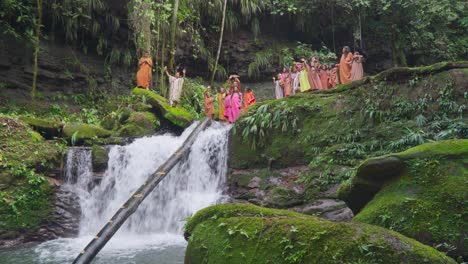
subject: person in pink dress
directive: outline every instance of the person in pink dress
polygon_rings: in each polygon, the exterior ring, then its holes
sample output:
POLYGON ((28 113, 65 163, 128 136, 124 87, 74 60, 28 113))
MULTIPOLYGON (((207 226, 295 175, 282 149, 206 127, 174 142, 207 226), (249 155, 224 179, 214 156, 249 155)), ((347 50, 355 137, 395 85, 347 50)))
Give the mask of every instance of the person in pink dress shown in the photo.
POLYGON ((230 95, 231 99, 230 98, 231 107, 230 109, 231 115, 230 114, 231 119, 229 120, 231 124, 232 123, 236 122, 239 117, 241 113, 242 107, 242 94, 237 87, 234 87, 234 90, 231 96, 230 95))
POLYGON ((224 101, 225 109, 224 116, 229 123, 233 123, 231 121, 232 119, 231 104, 231 96, 232 94, 229 90, 226 96, 225 95, 224 101))

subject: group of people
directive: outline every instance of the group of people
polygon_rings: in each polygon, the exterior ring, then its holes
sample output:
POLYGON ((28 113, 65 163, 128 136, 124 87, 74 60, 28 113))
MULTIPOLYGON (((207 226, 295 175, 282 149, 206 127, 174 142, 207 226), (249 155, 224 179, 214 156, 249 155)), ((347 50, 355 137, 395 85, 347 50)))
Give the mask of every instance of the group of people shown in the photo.
MULTIPOLYGON (((217 93, 218 109, 219 107, 218 115, 218 119, 232 124, 238 119, 242 112, 247 112, 250 106, 256 103, 256 99, 254 94, 252 90, 248 87, 246 87, 243 95, 241 91, 241 87, 240 76, 236 75, 231 75, 228 79, 228 83, 229 89, 226 90, 224 87, 219 88, 219 93, 217 93)), ((206 117, 214 118, 214 105, 215 99, 211 95, 211 91, 212 87, 208 86, 204 93, 204 108, 206 117)))
MULTIPOLYGON (((282 71, 273 80, 275 87, 275 97, 278 99, 313 90, 322 90, 334 88, 340 84, 345 84, 357 80, 362 79, 364 74, 362 63, 363 63, 363 56, 357 52, 352 53, 349 47, 345 46, 342 51, 341 59, 339 64, 331 65, 321 64, 319 57, 312 57, 309 62, 302 58, 299 62, 294 62, 294 68, 284 67, 282 71)), ((256 103, 256 99, 254 93, 249 87, 246 87, 243 95, 241 89, 240 75, 231 75, 228 79, 227 85, 229 89, 221 87, 217 95, 219 110, 218 120, 233 123, 238 119, 242 112, 247 112, 249 107, 256 103)), ((172 76, 168 71, 167 67, 164 67, 164 72, 168 76, 170 84, 169 97, 170 105, 175 106, 180 100, 186 75, 185 69, 181 73, 177 71, 172 76)), ((139 61, 139 69, 137 75, 137 86, 144 88, 149 90, 151 82, 151 73, 153 64, 149 52, 145 52, 143 57, 139 61)), ((214 104, 215 100, 211 94, 211 85, 204 91, 204 105, 205 115, 210 118, 214 118, 214 104)))
MULTIPOLYGON (((180 72, 176 71, 173 76, 170 74, 167 67, 165 65, 164 70, 165 74, 167 75, 170 83, 169 96, 170 105, 173 106, 180 102, 182 90, 186 76, 186 69, 182 69, 182 77, 180 72)), ((136 76, 137 80, 137 87, 144 88, 148 90, 150 89, 152 74, 152 67, 153 65, 152 60, 148 51, 145 51, 143 57, 139 61, 139 69, 136 76)))
POLYGON ((285 66, 280 74, 273 78, 275 95, 276 99, 290 96, 297 93, 306 92, 314 90, 324 90, 334 88, 340 84, 345 84, 353 81, 362 79, 364 74, 363 67, 363 56, 357 51, 353 54, 349 47, 345 46, 342 51, 342 56, 339 64, 329 65, 321 64, 319 57, 312 57, 309 62, 302 58, 299 62, 294 62, 294 67, 290 68, 285 66))

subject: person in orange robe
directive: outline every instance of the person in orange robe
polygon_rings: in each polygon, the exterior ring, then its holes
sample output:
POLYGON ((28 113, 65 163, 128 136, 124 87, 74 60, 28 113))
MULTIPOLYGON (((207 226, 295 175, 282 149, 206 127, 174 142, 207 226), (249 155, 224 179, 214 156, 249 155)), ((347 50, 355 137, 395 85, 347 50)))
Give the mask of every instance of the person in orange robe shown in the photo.
POLYGON ((214 115, 214 98, 210 95, 211 86, 208 86, 204 93, 204 106, 205 116, 209 118, 213 119, 214 115))
POLYGON ((304 66, 306 67, 308 74, 308 79, 312 90, 320 90, 322 89, 322 85, 318 72, 317 73, 318 69, 314 66, 319 65, 318 60, 314 57, 312 57, 310 62, 310 66, 304 59, 304 66))
POLYGON ((335 64, 330 71, 330 80, 331 88, 334 88, 338 86, 339 84, 338 70, 339 64, 335 64))
POLYGON ((323 64, 323 65, 320 66, 320 69, 319 74, 322 85, 322 89, 328 89, 329 77, 327 70, 327 66, 323 64))
POLYGON ((340 66, 339 71, 340 79, 342 84, 346 84, 351 82, 351 70, 353 59, 353 55, 348 46, 345 46, 342 51, 342 56, 340 62, 340 66))
POLYGON ((251 106, 256 103, 256 99, 254 94, 250 88, 248 87, 245 88, 244 99, 244 113, 247 113, 250 106, 251 106))
POLYGON ((136 76, 137 80, 137 87, 145 88, 145 89, 149 90, 152 76, 152 69, 153 63, 148 51, 144 51, 144 55, 139 61, 139 69, 136 76))

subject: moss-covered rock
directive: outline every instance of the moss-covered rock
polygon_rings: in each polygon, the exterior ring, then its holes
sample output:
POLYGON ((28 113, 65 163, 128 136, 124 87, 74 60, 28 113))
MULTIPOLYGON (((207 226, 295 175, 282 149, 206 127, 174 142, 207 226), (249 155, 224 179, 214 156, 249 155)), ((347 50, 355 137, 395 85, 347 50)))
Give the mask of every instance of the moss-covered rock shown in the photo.
POLYGON ((109 157, 109 152, 108 148, 104 146, 94 145, 92 148, 92 160, 93 170, 99 172, 104 172, 107 168, 109 157))
POLYGON ((62 152, 58 144, 44 140, 44 138, 30 128, 25 122, 8 117, 0 116, 0 235, 6 232, 11 232, 30 230, 35 228, 48 217, 51 209, 50 195, 52 191, 44 176, 51 170, 59 167, 62 159, 62 152))
POLYGON ((356 215, 354 221, 378 225, 394 230, 429 245, 437 247, 455 257, 460 256, 468 257, 468 252, 466 239, 468 227, 467 220, 468 196, 467 192, 468 174, 468 140, 451 140, 426 144, 395 154, 367 160, 358 169, 356 174, 339 189, 339 197, 344 200, 356 215))
POLYGON ((98 126, 86 124, 66 124, 63 128, 63 136, 70 139, 74 140, 75 143, 80 143, 87 139, 100 138, 106 138, 111 136, 112 132, 102 128, 98 126))
POLYGON ((160 96, 153 92, 149 91, 145 89, 135 88, 133 91, 133 95, 139 96, 143 98, 147 102, 159 113, 167 120, 176 126, 183 128, 188 127, 195 119, 195 117, 191 115, 188 111, 179 106, 173 107, 170 106, 168 100, 161 96, 160 96))
POLYGON ((119 131, 119 136, 130 137, 136 137, 154 134, 160 127, 160 123, 154 114, 147 112, 133 112, 123 127, 119 131))
POLYGON ((457 263, 436 250, 411 239, 389 230, 365 224, 351 223, 334 223, 311 216, 280 210, 267 209, 250 205, 231 204, 210 207, 200 211, 187 222, 185 235, 189 243, 187 248, 185 260, 185 264, 210 263, 318 263, 322 264, 333 263, 436 263, 457 263))
POLYGON ((63 125, 61 122, 59 122, 52 120, 41 119, 39 118, 28 117, 22 116, 24 117, 20 117, 20 120, 27 124, 37 131, 43 136, 46 138, 51 139, 51 138, 60 136, 63 125))

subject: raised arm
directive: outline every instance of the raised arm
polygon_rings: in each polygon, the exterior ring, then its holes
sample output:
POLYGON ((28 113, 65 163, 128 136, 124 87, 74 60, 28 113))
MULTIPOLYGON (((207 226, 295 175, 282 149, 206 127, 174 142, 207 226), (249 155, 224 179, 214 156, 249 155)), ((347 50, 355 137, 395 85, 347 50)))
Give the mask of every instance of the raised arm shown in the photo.
POLYGON ((165 73, 169 78, 172 77, 169 73, 167 67, 168 66, 164 66, 164 71, 165 73))

